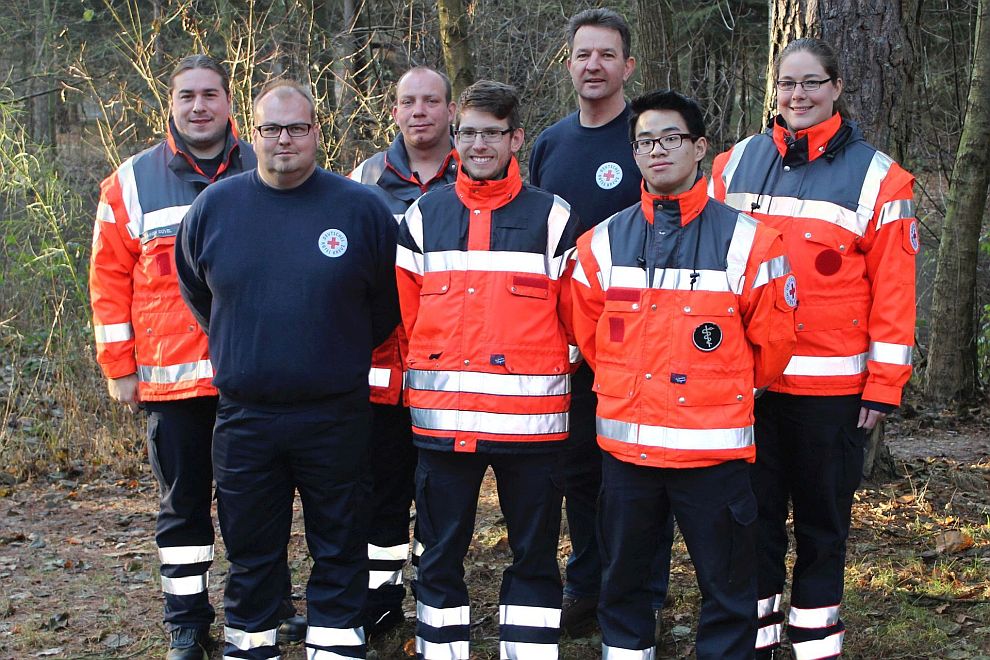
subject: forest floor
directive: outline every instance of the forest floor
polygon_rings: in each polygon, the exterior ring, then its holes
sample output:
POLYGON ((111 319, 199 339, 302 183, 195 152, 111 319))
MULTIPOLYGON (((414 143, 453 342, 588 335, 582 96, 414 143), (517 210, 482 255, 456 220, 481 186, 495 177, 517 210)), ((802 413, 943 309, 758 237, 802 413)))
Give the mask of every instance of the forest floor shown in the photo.
MULTIPOLYGON (((848 631, 845 638, 845 658, 990 658, 990 414, 984 408, 961 416, 906 407, 888 423, 886 439, 896 463, 896 476, 879 483, 863 483, 854 506, 843 612, 848 631)), ((156 554, 153 538, 157 488, 148 468, 133 477, 81 468, 18 484, 0 474, 0 660, 32 658, 163 658, 165 653, 156 554)), ((497 604, 500 573, 509 560, 505 531, 490 476, 483 490, 475 537, 465 566, 472 595, 472 660, 498 658, 497 604)), ((691 658, 700 598, 684 544, 678 537, 674 547, 670 599, 658 622, 659 658, 691 658)), ((380 639, 371 640, 369 656, 387 660, 409 657, 414 631, 414 606, 407 597, 406 624, 380 639)), ((290 551, 294 596, 302 597, 309 564, 297 502, 290 551)), ((600 636, 593 629, 586 638, 562 639, 560 657, 566 660, 600 658, 600 636)), ((218 604, 227 568, 218 536, 218 558, 210 575, 211 593, 218 604)), ((304 659, 304 648, 296 645, 283 648, 283 659, 304 659)), ((565 530, 560 547, 561 561, 570 549, 565 530)), ((222 625, 217 623, 213 634, 222 638, 222 625)), ((222 657, 218 647, 211 657, 222 657)))

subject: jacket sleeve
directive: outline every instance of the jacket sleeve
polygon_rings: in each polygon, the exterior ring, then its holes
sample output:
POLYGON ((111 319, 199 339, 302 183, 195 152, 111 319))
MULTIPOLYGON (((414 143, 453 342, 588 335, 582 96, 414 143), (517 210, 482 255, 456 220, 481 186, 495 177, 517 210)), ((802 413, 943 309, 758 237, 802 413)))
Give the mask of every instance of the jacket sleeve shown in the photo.
POLYGON ((599 276, 600 268, 591 250, 591 237, 594 230, 590 230, 578 239, 574 257, 575 262, 571 280, 573 334, 578 348, 588 365, 594 370, 596 365, 596 338, 597 326, 604 310, 604 291, 601 286, 599 276))
POLYGON ((869 316, 869 330, 868 377, 863 396, 864 401, 896 406, 900 404, 902 391, 911 374, 915 324, 915 260, 919 245, 918 232, 913 203, 913 177, 894 163, 881 186, 872 221, 860 244, 866 260, 867 272, 871 285, 872 301, 869 316))
POLYGON ((373 345, 378 346, 394 332, 400 321, 395 272, 395 264, 397 233, 397 225, 391 213, 376 197, 369 206, 372 210, 379 227, 379 257, 376 270, 377 276, 371 304, 372 313, 373 345))
POLYGON ((782 374, 794 352, 797 342, 794 320, 794 309, 797 303, 796 281, 784 250, 783 238, 778 232, 762 224, 757 224, 756 233, 746 269, 745 287, 741 299, 741 310, 747 338, 752 346, 754 354, 754 387, 761 388, 766 387, 782 374))
POLYGON ((177 233, 175 255, 177 280, 181 296, 202 329, 208 336, 212 304, 212 292, 207 283, 205 269, 200 260, 205 226, 204 202, 205 196, 201 194, 192 205, 181 223, 177 233))
POLYGON ((550 233, 548 245, 548 263, 551 264, 552 276, 559 279, 558 316, 562 324, 570 347, 571 365, 578 363, 577 349, 573 335, 571 290, 570 283, 574 262, 572 258, 573 249, 580 231, 580 221, 567 202, 556 196, 549 224, 550 233))
POLYGON ((422 245, 423 235, 423 221, 418 200, 410 206, 398 228, 395 268, 397 286, 402 322, 406 337, 411 340, 418 315, 424 270, 424 258, 422 245))
POLYGON ((732 150, 730 149, 717 155, 713 162, 711 176, 709 180, 708 195, 720 202, 725 202, 726 190, 725 182, 723 177, 725 166, 729 159, 732 150))
POLYGON ((131 236, 128 230, 129 216, 124 203, 119 170, 102 182, 94 229, 89 278, 93 323, 96 345, 97 361, 107 378, 118 378, 136 373, 135 345, 131 314, 133 291, 133 273, 141 250, 138 238, 131 236))

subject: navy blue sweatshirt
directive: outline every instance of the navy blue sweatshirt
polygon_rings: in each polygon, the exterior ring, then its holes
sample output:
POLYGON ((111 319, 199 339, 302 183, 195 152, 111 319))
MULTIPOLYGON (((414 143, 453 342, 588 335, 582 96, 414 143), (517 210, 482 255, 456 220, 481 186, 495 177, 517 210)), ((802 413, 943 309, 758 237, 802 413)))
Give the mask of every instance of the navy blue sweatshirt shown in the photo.
POLYGON ((568 202, 581 221, 583 231, 587 231, 611 215, 639 202, 641 175, 635 161, 629 139, 629 123, 630 109, 628 104, 623 112, 606 125, 592 128, 581 126, 578 112, 574 112, 543 131, 536 140, 529 159, 530 183, 560 196, 568 202))
POLYGON ((307 403, 367 387, 372 349, 387 337, 399 322, 394 270, 396 224, 386 205, 367 187, 319 168, 302 185, 289 190, 278 190, 263 184, 256 170, 226 179, 207 188, 189 209, 177 234, 176 264, 181 294, 209 337, 209 350, 214 369, 214 383, 223 395, 245 403, 276 404, 307 403))

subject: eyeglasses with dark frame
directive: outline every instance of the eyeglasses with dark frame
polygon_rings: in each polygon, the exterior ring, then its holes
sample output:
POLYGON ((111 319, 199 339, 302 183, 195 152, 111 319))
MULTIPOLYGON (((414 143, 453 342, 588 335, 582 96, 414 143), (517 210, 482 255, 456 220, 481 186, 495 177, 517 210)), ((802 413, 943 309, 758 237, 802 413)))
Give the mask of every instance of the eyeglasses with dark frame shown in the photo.
POLYGON ((289 125, 271 124, 258 125, 255 129, 261 137, 268 139, 278 139, 284 129, 291 138, 296 138, 303 137, 309 134, 312 129, 313 125, 308 123, 294 123, 289 125))
POLYGON ((694 141, 698 137, 688 133, 674 133, 655 138, 644 138, 635 140, 630 143, 636 155, 647 155, 653 152, 656 145, 667 151, 675 150, 681 147, 685 139, 694 141))
POLYGON ((489 144, 495 144, 500 143, 505 135, 514 131, 511 127, 503 130, 497 129, 485 129, 481 130, 471 129, 455 130, 454 132, 460 142, 465 144, 469 144, 473 143, 478 135, 481 135, 484 143, 489 144))
POLYGON ((834 80, 830 77, 825 79, 817 80, 791 81, 793 80, 777 80, 775 84, 779 91, 790 92, 794 90, 797 86, 801 86, 805 92, 809 92, 817 90, 824 84, 834 80))

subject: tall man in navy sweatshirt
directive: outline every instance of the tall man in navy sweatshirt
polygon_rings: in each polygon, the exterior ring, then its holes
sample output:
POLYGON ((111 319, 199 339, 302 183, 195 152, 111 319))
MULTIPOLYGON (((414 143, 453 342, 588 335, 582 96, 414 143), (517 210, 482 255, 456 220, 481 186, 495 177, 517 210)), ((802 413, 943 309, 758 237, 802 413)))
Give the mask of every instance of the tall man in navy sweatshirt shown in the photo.
MULTIPOLYGON (((566 65, 578 97, 578 110, 544 130, 536 141, 529 160, 530 182, 567 200, 582 221, 582 231, 587 231, 611 215, 640 201, 641 177, 628 141, 630 110, 624 96, 624 84, 635 71, 635 60, 631 55, 631 30, 623 17, 614 11, 600 8, 584 10, 570 18, 565 29, 570 53, 566 65)), ((572 444, 562 453, 559 480, 564 493, 572 551, 567 563, 561 627, 574 637, 587 632, 594 623, 601 580, 601 562, 595 524, 602 471, 602 457, 596 441, 595 415, 596 397, 592 391, 593 373, 583 364, 574 375, 570 416, 572 444)), ((653 588, 655 609, 659 609, 666 593, 669 570, 669 541, 662 541, 654 566, 653 588)), ((672 537, 672 519, 663 532, 668 540, 672 537)))
POLYGON ((258 170, 213 185, 193 204, 179 231, 176 263, 181 293, 208 335, 220 400, 214 437, 214 465, 220 525, 231 567, 225 590, 225 657, 260 660, 279 656, 276 633, 295 488, 303 502, 307 544, 314 563, 307 588, 309 626, 305 640, 309 656, 365 658, 365 639, 360 620, 367 585, 365 508, 369 492, 370 420, 368 374, 372 349, 392 332, 398 322, 394 270, 396 223, 383 202, 365 187, 316 166, 318 130, 313 99, 307 87, 281 79, 265 86, 256 97, 254 108, 258 170))

